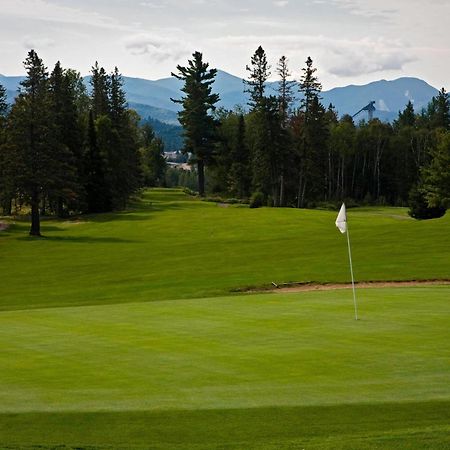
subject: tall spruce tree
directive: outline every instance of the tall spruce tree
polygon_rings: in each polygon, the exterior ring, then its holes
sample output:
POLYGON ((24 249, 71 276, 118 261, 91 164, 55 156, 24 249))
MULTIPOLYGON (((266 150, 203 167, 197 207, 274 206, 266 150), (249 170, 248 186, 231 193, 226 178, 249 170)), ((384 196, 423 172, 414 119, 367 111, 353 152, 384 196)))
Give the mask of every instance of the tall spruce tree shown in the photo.
POLYGON ((299 88, 302 97, 298 113, 302 126, 298 129, 299 133, 295 138, 299 162, 297 206, 304 207, 307 200, 317 200, 322 197, 326 199, 327 185, 327 173, 326 166, 328 150, 329 125, 326 110, 320 102, 320 94, 322 87, 318 80, 312 59, 308 56, 301 78, 299 88))
POLYGON ((63 146, 58 142, 51 101, 47 69, 34 50, 30 50, 24 64, 27 75, 25 80, 21 82, 21 89, 10 114, 7 143, 14 154, 14 159, 17 170, 15 178, 15 182, 20 192, 31 205, 31 223, 30 236, 40 236, 40 202, 47 193, 59 188, 64 184, 64 161, 66 154, 63 146))
POLYGON ((263 48, 259 46, 251 58, 251 66, 246 65, 246 69, 249 73, 249 79, 244 81, 246 87, 244 91, 250 94, 250 100, 248 104, 252 109, 256 109, 260 106, 265 94, 266 83, 271 74, 270 70, 270 66, 268 63, 266 54, 263 48))
POLYGON ((144 186, 165 186, 165 176, 167 167, 167 163, 164 154, 164 144, 161 139, 155 137, 155 134, 150 124, 146 123, 141 127, 142 139, 142 146, 140 150, 143 179, 144 186))
POLYGON ((112 201, 109 186, 106 179, 105 170, 105 162, 98 145, 97 140, 97 133, 92 109, 89 113, 87 148, 85 154, 85 160, 84 177, 87 208, 87 212, 92 213, 107 212, 111 210, 112 206, 112 201))
POLYGON ((212 87, 217 73, 217 69, 209 69, 209 64, 203 61, 203 55, 199 52, 194 52, 191 59, 186 67, 177 65, 178 74, 171 73, 175 78, 184 82, 182 91, 186 95, 180 100, 171 99, 176 103, 182 104, 183 110, 178 113, 179 121, 184 128, 185 146, 184 151, 192 154, 197 165, 198 177, 198 189, 201 196, 205 195, 205 166, 212 162, 214 154, 214 146, 216 139, 216 122, 210 112, 215 110, 215 105, 219 100, 219 95, 212 92, 212 87))
POLYGON ((305 115, 305 121, 308 122, 310 114, 311 105, 316 98, 320 100, 320 93, 322 89, 322 86, 318 79, 317 75, 315 74, 317 70, 313 65, 313 60, 309 56, 306 61, 306 66, 302 70, 303 73, 300 80, 300 92, 302 96, 300 107, 304 111, 305 115))
POLYGON ((411 101, 408 101, 408 102, 404 110, 399 112, 398 118, 394 121, 394 127, 397 129, 408 126, 410 127, 414 127, 416 123, 416 115, 414 109, 414 107, 411 101))
POLYGON ((69 206, 75 204, 75 201, 81 197, 81 188, 79 166, 79 161, 83 140, 81 125, 76 104, 76 94, 74 89, 72 76, 63 69, 58 60, 49 78, 50 101, 51 109, 54 120, 56 138, 63 147, 65 151, 64 160, 61 165, 61 169, 63 172, 64 185, 56 186, 55 191, 49 193, 49 200, 55 202, 55 208, 58 216, 63 217, 69 213, 69 206))
POLYGON ((99 66, 98 62, 96 62, 92 68, 90 82, 92 90, 91 97, 92 109, 95 119, 103 115, 108 115, 110 112, 110 100, 109 96, 110 80, 104 68, 99 66))
POLYGON ((425 166, 422 170, 423 187, 422 189, 429 208, 441 208, 446 209, 450 208, 450 132, 445 133, 439 134, 436 149, 432 149, 431 156, 432 158, 429 165, 425 166))
POLYGON ((433 125, 435 128, 440 127, 450 131, 450 100, 449 93, 443 87, 439 92, 438 96, 435 99, 435 111, 433 119, 433 125))
POLYGON ((6 90, 0 83, 0 206, 3 210, 3 214, 8 215, 11 213, 11 203, 12 195, 10 187, 10 182, 8 174, 9 170, 8 166, 7 151, 5 144, 6 138, 6 128, 8 107, 6 90))
POLYGON ((277 73, 279 77, 278 88, 278 94, 280 106, 280 117, 284 126, 288 125, 287 124, 288 116, 291 106, 295 99, 294 88, 297 82, 290 80, 291 74, 288 67, 288 60, 286 56, 282 56, 279 61, 277 67, 277 73))
POLYGON ((6 88, 2 85, 0 83, 0 120, 3 120, 6 116, 8 108, 6 88))
POLYGON ((243 114, 239 114, 237 126, 235 128, 233 139, 231 146, 231 164, 229 176, 229 184, 231 193, 241 198, 245 198, 250 195, 251 181, 250 159, 250 155, 246 140, 246 128, 245 119, 243 114))

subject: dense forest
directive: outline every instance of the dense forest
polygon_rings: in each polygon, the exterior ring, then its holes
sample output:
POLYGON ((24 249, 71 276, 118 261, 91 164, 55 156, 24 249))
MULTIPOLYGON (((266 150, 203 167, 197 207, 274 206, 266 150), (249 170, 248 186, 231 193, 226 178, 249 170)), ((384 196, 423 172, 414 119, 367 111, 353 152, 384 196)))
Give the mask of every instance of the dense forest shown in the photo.
POLYGON ((31 235, 40 236, 40 216, 48 214, 66 217, 72 214, 105 212, 124 208, 132 195, 143 186, 151 186, 164 183, 166 164, 163 145, 149 124, 141 125, 139 116, 132 110, 128 109, 123 87, 122 77, 117 68, 110 75, 96 63, 92 68, 90 94, 87 90, 79 73, 71 69, 63 69, 58 61, 51 74, 34 50, 30 50, 24 64, 27 76, 22 83, 17 98, 12 106, 6 103, 6 90, 0 85, 0 207, 3 215, 10 215, 14 212, 31 212, 31 235))
POLYGON ((331 206, 344 200, 350 204, 411 205, 411 216, 418 218, 441 217, 450 203, 450 102, 448 93, 443 88, 424 110, 417 114, 410 101, 392 125, 373 119, 357 123, 348 115, 339 118, 333 106, 321 104, 321 86, 312 60, 308 57, 299 82, 292 81, 287 58, 281 57, 275 70, 279 80, 278 96, 266 95, 266 83, 271 75, 265 52, 260 46, 251 58, 245 88, 251 97, 247 110, 226 111, 214 108, 219 98, 211 93, 216 71, 203 62, 201 53, 195 53, 187 67, 178 66, 177 77, 185 82, 180 121, 185 128, 186 150, 193 154, 192 160, 198 166, 200 194, 206 190, 224 196, 250 199, 251 205, 304 207, 331 206), (293 108, 295 99, 300 99, 300 107, 293 108))
POLYGON ((105 212, 124 208, 133 195, 144 186, 185 186, 198 191, 201 196, 211 195, 248 201, 251 206, 298 207, 335 206, 344 199, 349 204, 409 205, 412 217, 425 219, 442 216, 450 205, 450 98, 444 87, 425 110, 417 113, 410 101, 392 125, 375 119, 357 123, 349 116, 339 117, 333 106, 321 104, 321 86, 312 59, 308 58, 299 81, 292 80, 287 58, 281 57, 275 69, 279 82, 278 95, 266 95, 266 83, 272 74, 265 51, 259 46, 247 67, 248 75, 243 87, 250 96, 249 104, 231 111, 215 108, 220 96, 212 91, 217 69, 211 69, 198 51, 185 67, 179 65, 173 75, 184 83, 182 99, 173 100, 182 106, 178 119, 183 127, 184 154, 189 155, 192 171, 169 167, 164 156, 164 143, 154 133, 155 123, 142 121, 136 112, 127 107, 122 77, 117 68, 110 75, 96 62, 92 68, 89 93, 78 71, 62 68, 59 61, 50 74, 34 50, 30 50, 24 64, 27 75, 13 105, 7 105, 5 89, 0 85, 0 211, 4 216, 19 212, 31 214, 31 235, 40 236, 40 216, 49 214, 64 217, 74 214, 105 212))

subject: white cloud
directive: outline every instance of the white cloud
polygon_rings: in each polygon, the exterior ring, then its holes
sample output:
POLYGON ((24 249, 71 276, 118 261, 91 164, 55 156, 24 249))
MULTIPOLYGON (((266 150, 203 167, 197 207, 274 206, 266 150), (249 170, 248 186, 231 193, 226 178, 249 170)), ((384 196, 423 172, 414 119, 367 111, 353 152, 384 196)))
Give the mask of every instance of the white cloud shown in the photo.
POLYGON ((164 8, 167 6, 165 2, 147 1, 142 1, 140 4, 140 6, 147 7, 153 9, 159 9, 164 8))
POLYGON ((272 35, 268 37, 264 35, 253 35, 249 36, 229 36, 215 40, 225 47, 256 47, 261 44, 269 56, 275 54, 280 56, 284 54, 292 59, 304 61, 309 54, 321 70, 333 75, 341 77, 351 77, 387 71, 398 71, 403 69, 404 65, 417 59, 411 49, 401 42, 394 42, 380 38, 375 40, 368 38, 355 40, 343 39, 334 39, 324 36, 302 35, 272 35))
POLYGON ((278 7, 282 7, 280 8, 287 6, 289 4, 289 0, 277 0, 273 2, 274 5, 278 7))
POLYGON ((116 19, 91 11, 85 11, 81 9, 62 6, 54 4, 44 0, 2 0, 0 15, 12 19, 16 18, 29 19, 41 21, 76 24, 89 25, 99 27, 119 27, 119 23, 116 19))
POLYGON ((149 58, 159 62, 167 60, 176 60, 191 53, 192 47, 180 39, 177 39, 170 37, 159 36, 145 33, 141 33, 126 38, 124 41, 125 48, 133 55, 137 56, 142 55, 148 55, 149 58))
POLYGON ((32 49, 39 50, 39 49, 52 47, 56 44, 54 40, 50 38, 44 37, 39 37, 25 36, 22 42, 23 43, 23 47, 28 50, 32 49))

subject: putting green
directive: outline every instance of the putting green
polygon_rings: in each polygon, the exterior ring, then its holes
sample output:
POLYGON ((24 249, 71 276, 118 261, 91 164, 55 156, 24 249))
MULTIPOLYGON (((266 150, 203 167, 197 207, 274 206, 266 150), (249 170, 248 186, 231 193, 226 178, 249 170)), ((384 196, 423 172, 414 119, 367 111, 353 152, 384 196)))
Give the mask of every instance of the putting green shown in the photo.
POLYGON ((318 439, 319 449, 328 437, 324 430, 334 426, 345 445, 349 438, 340 436, 348 432, 352 439, 370 436, 377 440, 383 434, 395 441, 396 432, 402 446, 411 439, 411 433, 423 433, 421 443, 432 437, 442 444, 448 431, 449 377, 448 310, 449 286, 360 290, 361 321, 356 322, 352 315, 351 293, 347 290, 285 294, 265 294, 208 299, 4 312, 0 314, 1 327, 0 338, 1 356, 0 401, 5 437, 4 445, 16 442, 54 445, 62 443, 92 445, 111 441, 100 436, 108 430, 107 423, 123 420, 123 428, 111 431, 113 435, 143 445, 142 436, 158 441, 162 448, 185 444, 187 448, 196 448, 195 442, 183 441, 183 432, 191 424, 194 428, 187 434, 203 448, 221 448, 204 426, 216 427, 224 417, 232 423, 253 424, 253 429, 236 429, 240 444, 223 440, 224 448, 246 448, 242 442, 254 439, 262 423, 275 422, 269 429, 278 430, 261 441, 272 447, 274 438, 295 442, 318 439), (35 428, 47 422, 59 424, 46 440, 35 428), (302 417, 317 417, 316 434, 307 427, 302 417), (134 416, 144 431, 141 437, 132 423, 134 416), (83 424, 74 430, 70 425, 72 419, 83 424), (351 416, 362 428, 348 424, 351 416), (90 429, 90 439, 83 434, 83 429, 90 429), (176 432, 176 419, 184 423, 176 432), (425 408, 426 414, 417 412, 416 408, 425 408), (296 433, 294 424, 303 423, 296 433), (97 420, 102 426, 90 428, 97 420), (364 418, 357 416, 362 407, 364 418))

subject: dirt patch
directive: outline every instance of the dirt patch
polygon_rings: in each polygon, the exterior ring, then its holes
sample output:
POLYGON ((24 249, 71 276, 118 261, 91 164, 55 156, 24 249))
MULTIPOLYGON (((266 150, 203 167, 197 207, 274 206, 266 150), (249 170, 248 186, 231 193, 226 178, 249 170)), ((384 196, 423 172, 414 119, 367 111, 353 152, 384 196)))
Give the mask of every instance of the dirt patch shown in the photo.
MULTIPOLYGON (((272 287, 264 289, 250 289, 245 292, 268 292, 285 293, 294 292, 317 291, 344 289, 352 289, 352 283, 331 283, 327 284, 311 283, 292 283, 277 285, 273 283, 272 287)), ((375 281, 371 282, 361 282, 355 283, 355 288, 376 288, 399 287, 424 286, 431 285, 450 285, 450 280, 413 280, 409 281, 385 281, 379 282, 375 281)))

